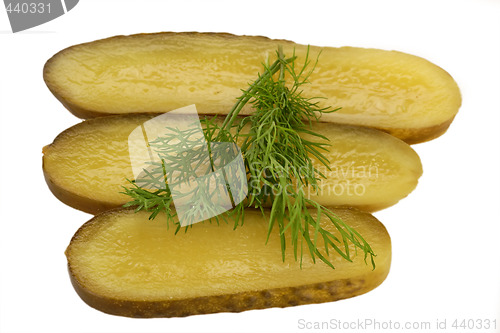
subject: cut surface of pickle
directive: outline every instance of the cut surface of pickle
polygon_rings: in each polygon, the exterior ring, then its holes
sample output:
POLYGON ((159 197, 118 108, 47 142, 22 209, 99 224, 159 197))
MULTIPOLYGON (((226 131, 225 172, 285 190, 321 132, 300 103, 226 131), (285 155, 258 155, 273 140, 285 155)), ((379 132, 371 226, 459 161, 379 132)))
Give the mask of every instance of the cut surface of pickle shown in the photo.
MULTIPOLYGON (((318 61, 314 71, 310 77, 311 84, 302 86, 305 97, 319 97, 325 99, 318 102, 341 110, 323 116, 322 121, 326 121, 380 128, 410 143, 426 141, 441 135, 449 126, 461 104, 461 95, 456 83, 446 71, 422 58, 400 52, 350 47, 335 48, 300 45, 289 41, 268 39, 263 37, 208 33, 159 33, 115 37, 73 46, 61 51, 49 60, 44 69, 44 79, 52 93, 71 111, 78 116, 85 118, 114 114, 135 113, 161 113, 196 103, 200 113, 211 114, 227 114, 242 92, 263 70, 262 64, 274 61, 278 45, 282 46, 286 55, 297 55, 297 69, 304 63, 307 51, 312 62, 318 61)), ((242 112, 247 114, 252 111, 249 104, 242 112)))
MULTIPOLYGON (((183 229, 175 235, 175 227, 167 228, 167 219, 162 213, 153 220, 148 220, 149 213, 129 210, 114 210, 98 215, 80 228, 71 241, 66 251, 71 279, 78 293, 90 305, 105 312, 134 317, 165 317, 224 311, 242 311, 250 309, 324 302, 351 297, 365 293, 379 285, 388 274, 391 258, 391 247, 390 238, 384 226, 370 214, 353 209, 335 209, 334 213, 363 236, 376 254, 374 270, 369 260, 365 262, 363 252, 358 249, 356 256, 352 243, 350 248, 353 261, 349 262, 332 250, 329 258, 335 269, 318 260, 313 264, 308 252, 304 253, 301 269, 299 261, 295 261, 290 246, 283 263, 278 231, 272 232, 266 245, 268 222, 260 211, 246 210, 244 225, 233 229, 233 222, 217 224, 206 222, 196 223, 185 233, 183 229)), ((322 226, 336 235, 337 231, 330 222, 322 221, 322 226)))
MULTIPOLYGON (((311 188, 306 189, 306 196, 326 206, 353 206, 370 211, 378 210, 392 205, 408 195, 416 186, 422 173, 422 167, 419 157, 410 146, 386 133, 374 129, 328 123, 315 123, 312 130, 328 138, 330 146, 324 154, 330 162, 328 168, 315 160, 314 166, 327 177, 318 181, 319 192, 315 193, 311 188)), ((127 180, 134 179, 128 149, 128 136, 135 128, 152 117, 151 115, 125 115, 121 116, 105 117, 88 120, 74 126, 63 132, 49 145, 44 148, 43 165, 45 177, 51 190, 60 200, 73 207, 91 213, 96 213, 125 204, 131 198, 123 194, 123 187, 131 187, 127 180)))

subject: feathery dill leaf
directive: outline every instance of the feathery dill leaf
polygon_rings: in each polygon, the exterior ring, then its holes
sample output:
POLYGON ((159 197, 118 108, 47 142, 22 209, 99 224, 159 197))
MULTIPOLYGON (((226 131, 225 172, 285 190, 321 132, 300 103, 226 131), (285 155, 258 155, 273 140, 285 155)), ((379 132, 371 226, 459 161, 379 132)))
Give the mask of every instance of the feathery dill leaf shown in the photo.
MULTIPOLYGON (((357 231, 347 225, 328 208, 311 199, 306 191, 318 192, 318 181, 325 176, 313 165, 312 156, 329 170, 329 161, 323 154, 330 147, 327 138, 313 131, 312 124, 320 119, 322 114, 339 110, 319 106, 319 98, 307 98, 303 96, 301 87, 306 84, 317 63, 317 58, 312 68, 308 69, 311 62, 307 51, 303 66, 297 69, 295 52, 290 58, 286 58, 280 46, 276 53, 277 59, 270 65, 264 65, 264 72, 244 90, 220 126, 214 119, 205 118, 201 120, 204 125, 204 135, 207 142, 240 142, 248 179, 248 192, 246 200, 239 203, 231 210, 215 218, 219 223, 219 217, 227 222, 226 216, 231 216, 234 221, 234 228, 244 223, 244 207, 253 207, 261 210, 263 214, 269 217, 268 240, 273 229, 278 228, 283 261, 287 246, 292 246, 294 259, 302 261, 303 253, 307 251, 314 262, 318 258, 334 269, 329 257, 332 250, 350 262, 353 258, 348 244, 363 251, 365 262, 369 256, 373 268, 375 268, 374 253, 370 246, 357 231), (252 104, 253 114, 239 119, 238 114, 247 103, 252 104), (333 224, 337 232, 334 234, 323 228, 320 222, 323 218, 333 224), (291 234, 291 242, 287 244, 285 233, 291 234)), ((132 201, 125 206, 137 206, 136 210, 146 210, 151 212, 150 218, 154 218, 160 211, 166 211, 169 221, 174 221, 175 213, 173 209, 171 192, 167 188, 154 191, 144 190, 132 181, 133 188, 126 188, 124 193, 132 197, 132 201)))

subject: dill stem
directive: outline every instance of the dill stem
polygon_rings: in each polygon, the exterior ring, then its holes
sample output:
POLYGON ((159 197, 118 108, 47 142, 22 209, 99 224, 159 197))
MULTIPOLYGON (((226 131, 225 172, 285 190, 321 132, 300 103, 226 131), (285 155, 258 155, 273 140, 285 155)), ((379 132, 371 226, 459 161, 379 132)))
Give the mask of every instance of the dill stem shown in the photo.
MULTIPOLYGON (((284 81, 285 72, 284 63, 280 61, 280 66, 279 71, 280 69, 279 79, 280 81, 284 81)), ((282 46, 280 44, 278 47, 278 61, 284 57, 283 50, 282 46)))
POLYGON ((222 131, 230 129, 243 107, 249 102, 253 95, 252 92, 257 89, 260 82, 267 80, 279 70, 280 70, 280 80, 284 79, 284 65, 291 62, 295 60, 295 56, 288 59, 284 59, 283 50, 280 44, 278 54, 278 59, 269 67, 267 69, 264 74, 259 76, 257 80, 245 90, 243 94, 243 98, 238 99, 238 101, 231 109, 227 116, 226 116, 221 128, 222 131))
MULTIPOLYGON (((346 260, 352 261, 349 244, 364 252, 365 260, 370 256, 373 268, 375 268, 374 253, 369 245, 358 232, 347 225, 328 208, 311 199, 306 198, 302 185, 310 186, 317 191, 319 178, 326 178, 312 163, 313 156, 330 170, 329 160, 322 152, 328 144, 322 141, 329 139, 311 130, 312 122, 317 121, 322 113, 335 112, 328 107, 321 108, 315 100, 319 98, 306 98, 301 95, 300 86, 308 82, 308 78, 312 71, 305 70, 309 63, 307 52, 303 66, 297 73, 294 62, 296 58, 295 51, 292 57, 285 58, 282 46, 278 46, 276 53, 277 59, 269 66, 265 64, 263 73, 244 90, 225 118, 221 126, 205 118, 205 137, 208 143, 211 172, 215 171, 211 142, 235 142, 245 126, 250 126, 240 149, 245 159, 246 173, 249 185, 246 203, 242 201, 235 205, 232 190, 227 189, 234 207, 233 213, 213 217, 218 224, 219 218, 227 222, 225 217, 232 215, 234 219, 234 228, 243 223, 245 207, 259 208, 266 217, 264 209, 269 202, 271 206, 267 236, 268 240, 274 227, 279 233, 283 262, 287 245, 285 232, 289 232, 291 236, 290 242, 295 260, 299 259, 302 268, 302 253, 309 252, 312 262, 316 262, 316 257, 332 268, 335 268, 329 259, 329 249, 333 250, 346 260), (236 136, 230 133, 241 111, 249 103, 255 109, 237 125, 236 136), (328 220, 336 230, 335 234, 322 227, 320 221, 323 219, 328 220), (311 135, 319 141, 305 139, 301 134, 311 135), (287 84, 286 79, 289 74, 292 80, 292 84, 287 84), (317 248, 320 241, 323 241, 324 249, 317 248)), ((173 200, 169 187, 153 192, 140 188, 136 183, 131 181, 132 189, 125 188, 125 193, 134 199, 125 206, 137 206, 137 211, 143 209, 152 211, 151 220, 161 211, 165 209, 169 221, 173 221, 176 214, 171 208, 173 200)), ((166 178, 165 166, 162 159, 161 168, 147 172, 154 182, 157 173, 166 178)), ((178 138, 182 142, 190 133, 178 132, 178 138)), ((158 141, 156 145, 170 145, 166 137, 158 141)), ((227 187, 227 173, 222 169, 224 179, 227 187)), ((180 223, 176 223, 176 233, 181 227, 180 223)), ((187 166, 191 166, 192 160, 187 158, 187 166)), ((185 167, 182 161, 175 164, 185 167)), ((208 206, 204 201, 200 207, 208 206)))

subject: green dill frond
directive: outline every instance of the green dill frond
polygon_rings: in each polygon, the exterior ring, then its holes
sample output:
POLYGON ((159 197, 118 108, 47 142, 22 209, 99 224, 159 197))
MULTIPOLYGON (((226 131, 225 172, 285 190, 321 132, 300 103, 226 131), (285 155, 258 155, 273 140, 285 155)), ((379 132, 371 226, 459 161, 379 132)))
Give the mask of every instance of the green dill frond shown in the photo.
MULTIPOLYGON (((246 201, 241 202, 233 209, 215 218, 218 224, 220 219, 227 221, 229 217, 234 221, 234 228, 243 224, 245 207, 257 208, 269 218, 268 239, 276 227, 279 232, 283 261, 288 246, 292 247, 295 260, 302 260, 303 254, 308 252, 313 261, 321 260, 333 268, 330 258, 333 252, 351 262, 353 255, 350 250, 350 245, 364 253, 365 262, 369 256, 374 269, 374 253, 369 245, 360 234, 346 224, 328 208, 307 197, 305 190, 311 188, 316 191, 318 187, 318 181, 325 176, 315 168, 311 158, 316 159, 328 169, 330 164, 324 153, 328 151, 329 143, 325 137, 313 131, 312 124, 318 121, 323 113, 334 112, 338 109, 320 106, 320 98, 307 98, 302 95, 302 86, 309 83, 308 79, 315 68, 318 60, 311 66, 308 49, 303 65, 297 68, 295 51, 292 57, 286 58, 280 46, 276 53, 276 60, 270 65, 264 65, 264 71, 243 92, 220 126, 214 119, 203 119, 205 140, 209 143, 214 142, 236 142, 240 139, 244 140, 240 148, 243 155, 249 185, 246 201), (238 118, 239 113, 249 102, 253 108, 253 114, 243 118, 238 118), (323 228, 320 222, 325 219, 335 227, 336 233, 332 233, 323 228), (291 234, 291 241, 288 245, 285 233, 291 234)), ((133 186, 124 190, 132 199, 126 206, 134 206, 138 210, 150 210, 152 219, 161 211, 165 211, 170 221, 174 220, 175 215, 171 193, 168 187, 152 191, 143 189, 131 182, 133 186)), ((183 162, 190 164, 194 157, 179 156, 173 167, 186 168, 183 162)), ((150 178, 161 182, 163 175, 161 165, 157 165, 150 178)), ((210 166, 207 171, 213 170, 213 161, 205 161, 197 166, 210 166)), ((168 142, 159 140, 155 143, 160 147, 168 142)))

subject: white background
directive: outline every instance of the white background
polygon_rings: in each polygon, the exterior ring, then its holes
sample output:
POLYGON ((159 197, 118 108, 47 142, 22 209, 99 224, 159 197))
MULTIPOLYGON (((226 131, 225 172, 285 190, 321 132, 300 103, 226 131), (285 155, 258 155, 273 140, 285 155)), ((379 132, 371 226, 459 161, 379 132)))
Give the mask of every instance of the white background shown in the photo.
MULTIPOLYGON (((306 322, 338 320, 346 322, 371 319, 385 324, 430 322, 435 333, 437 320, 446 321, 447 328, 438 332, 490 332, 494 330, 455 330, 451 326, 454 319, 496 319, 500 328, 500 193, 500 2, 495 0, 445 1, 233 1, 112 1, 82 0, 75 8, 60 18, 25 32, 11 34, 6 12, 0 8, 0 135, 0 332, 285 332, 308 331, 300 328, 299 320, 306 322), (280 309, 256 310, 238 314, 218 314, 169 319, 134 319, 111 316, 92 309, 80 300, 69 282, 64 251, 72 235, 91 216, 66 206, 53 197, 44 182, 41 169, 42 147, 50 143, 59 132, 78 122, 50 93, 43 82, 42 69, 45 61, 58 51, 71 45, 114 35, 158 31, 215 31, 283 38, 306 44, 337 46, 347 45, 399 50, 424 57, 447 70, 459 84, 463 97, 463 105, 449 131, 437 140, 413 146, 423 161, 424 173, 416 190, 397 205, 375 214, 386 226, 393 240, 393 262, 389 277, 380 287, 365 295, 337 302, 280 309)), ((373 332, 372 326, 350 332, 373 332)), ((329 331, 342 331, 332 327, 329 331)))

